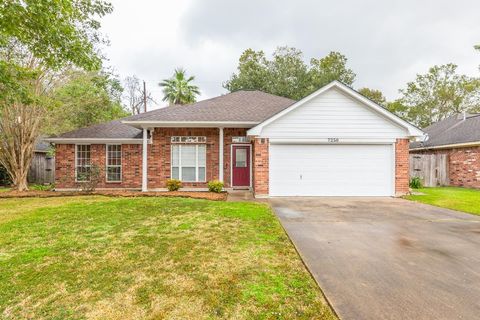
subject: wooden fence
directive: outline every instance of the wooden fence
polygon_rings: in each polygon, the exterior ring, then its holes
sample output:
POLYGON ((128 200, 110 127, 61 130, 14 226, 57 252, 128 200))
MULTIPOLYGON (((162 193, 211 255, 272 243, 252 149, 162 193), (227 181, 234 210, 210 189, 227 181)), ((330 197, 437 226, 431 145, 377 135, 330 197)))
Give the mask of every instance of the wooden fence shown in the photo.
POLYGON ((423 183, 423 185, 428 187, 443 186, 449 185, 448 164, 448 156, 445 154, 410 154, 410 177, 420 177, 423 183))
POLYGON ((50 156, 46 153, 40 152, 36 152, 34 156, 29 170, 27 179, 29 183, 42 184, 50 183, 54 183, 54 166, 55 161, 54 157, 50 156))

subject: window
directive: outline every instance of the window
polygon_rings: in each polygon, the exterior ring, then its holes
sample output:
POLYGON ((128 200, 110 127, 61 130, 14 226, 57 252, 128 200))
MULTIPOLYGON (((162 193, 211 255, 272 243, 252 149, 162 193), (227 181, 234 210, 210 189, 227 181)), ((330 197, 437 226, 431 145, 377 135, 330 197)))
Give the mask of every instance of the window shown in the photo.
POLYGON ((107 177, 107 182, 121 182, 122 178, 122 158, 121 145, 107 145, 106 160, 107 177))
POLYGON ((247 167, 247 149, 245 148, 236 148, 235 151, 236 151, 235 156, 235 167, 239 168, 240 167, 242 168, 247 167))
POLYGON ((76 181, 90 181, 91 160, 90 149, 90 145, 76 145, 76 181))
POLYGON ((204 136, 172 136, 171 139, 171 143, 206 143, 206 137, 204 136))
POLYGON ((206 145, 172 145, 172 168, 171 173, 172 179, 178 179, 185 182, 204 182, 206 178, 206 145))

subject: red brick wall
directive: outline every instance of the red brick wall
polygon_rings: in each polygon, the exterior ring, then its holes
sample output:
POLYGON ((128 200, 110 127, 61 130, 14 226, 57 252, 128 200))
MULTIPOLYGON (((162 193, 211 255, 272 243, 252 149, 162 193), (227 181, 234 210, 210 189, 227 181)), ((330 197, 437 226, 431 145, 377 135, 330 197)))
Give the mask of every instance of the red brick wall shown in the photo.
MULTIPOLYGON (((206 181, 218 179, 218 167, 219 163, 218 158, 219 129, 215 128, 155 128, 153 135, 153 145, 150 150, 148 161, 148 188, 164 188, 167 180, 171 178, 171 136, 206 136, 206 181)), ((198 183, 193 182, 189 183, 183 183, 183 187, 206 187, 206 183, 198 183)))
POLYGON ((256 196, 269 194, 269 140, 264 138, 255 138, 253 142, 253 186, 254 192, 256 196))
MULTIPOLYGON (((219 128, 156 128, 153 133, 152 144, 148 144, 148 189, 165 188, 166 181, 171 178, 171 136, 207 136, 207 164, 206 181, 214 180, 219 178, 219 128)), ((103 173, 102 179, 97 188, 141 188, 142 174, 142 145, 122 145, 122 183, 106 183, 103 173)), ((75 145, 66 145, 58 144, 56 152, 56 188, 75 188, 75 145)), ((247 129, 241 128, 224 128, 224 177, 225 187, 230 187, 230 176, 231 170, 230 165, 232 136, 245 136, 247 129)), ((101 168, 105 169, 105 145, 91 144, 91 151, 92 163, 97 164, 101 168)), ((184 187, 206 187, 206 183, 184 183, 184 187)))
POLYGON ((480 188, 480 146, 471 146, 473 147, 456 148, 450 149, 430 150, 412 151, 412 153, 423 154, 448 154, 448 170, 450 185, 453 186, 473 188, 480 188))
MULTIPOLYGON (((148 161, 149 173, 148 172, 149 180, 148 188, 164 188, 166 182, 171 176, 171 136, 207 136, 206 180, 208 181, 219 179, 219 128, 156 128, 153 135, 153 145, 150 152, 148 161)), ((231 170, 230 165, 232 136, 245 136, 247 129, 241 128, 224 128, 224 179, 225 187, 230 187, 230 174, 231 170)), ((182 184, 186 187, 206 187, 206 183, 188 183, 186 182, 182 184)))
MULTIPOLYGON (((142 146, 127 144, 122 145, 122 182, 106 182, 106 148, 105 144, 92 144, 90 148, 91 154, 91 163, 97 165, 101 169, 100 181, 97 187, 100 188, 141 188, 141 172, 142 158, 141 154, 142 146)), ((57 189, 74 188, 78 187, 75 182, 75 145, 71 144, 56 144, 55 167, 55 183, 57 189)))
POLYGON ((409 139, 397 139, 395 146, 395 194, 400 195, 405 194, 409 192, 409 139))

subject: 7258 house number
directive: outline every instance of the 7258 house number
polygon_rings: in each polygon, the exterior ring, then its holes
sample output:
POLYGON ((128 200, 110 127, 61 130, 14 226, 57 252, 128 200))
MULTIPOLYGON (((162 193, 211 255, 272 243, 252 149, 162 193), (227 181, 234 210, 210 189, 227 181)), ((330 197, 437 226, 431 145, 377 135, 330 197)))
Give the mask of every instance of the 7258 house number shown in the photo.
POLYGON ((335 143, 339 142, 339 138, 329 138, 326 140, 330 143, 335 143))

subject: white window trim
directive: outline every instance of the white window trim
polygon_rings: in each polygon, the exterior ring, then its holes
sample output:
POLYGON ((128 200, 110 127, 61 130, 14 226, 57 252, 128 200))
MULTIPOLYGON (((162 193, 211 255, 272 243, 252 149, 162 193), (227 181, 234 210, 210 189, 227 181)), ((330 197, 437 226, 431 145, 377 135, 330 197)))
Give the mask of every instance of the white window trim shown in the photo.
POLYGON ((86 182, 90 182, 90 178, 89 180, 84 180, 80 181, 78 180, 77 169, 79 167, 78 162, 78 146, 90 146, 90 164, 86 167, 90 167, 91 169, 91 145, 89 144, 75 144, 75 182, 79 183, 86 182))
POLYGON ((174 146, 179 148, 179 152, 178 163, 179 161, 178 170, 179 172, 178 177, 180 181, 190 183, 199 183, 206 182, 207 174, 207 163, 206 154, 207 156, 206 144, 201 143, 197 144, 188 144, 188 146, 195 146, 195 154, 196 152, 195 161, 195 181, 191 181, 185 180, 182 179, 182 161, 181 163, 182 158, 181 154, 182 145, 185 145, 180 143, 176 143, 171 145, 171 166, 170 177, 173 178, 172 176, 173 168, 173 150, 174 146), (198 150, 200 145, 204 145, 205 147, 205 173, 203 181, 198 179, 199 174, 198 155, 198 150))
MULTIPOLYGON (((252 159, 253 161, 252 154, 252 145, 250 144, 240 143, 230 144, 230 186, 233 188, 237 186, 233 185, 233 165, 234 167, 233 158, 233 147, 236 146, 241 146, 243 147, 248 146, 249 148, 249 159, 248 159, 250 167, 250 183, 249 188, 252 188, 253 177, 252 176, 253 171, 252 168, 252 159)), ((238 186, 237 187, 241 187, 242 186, 238 186)))
POLYGON ((123 171, 122 167, 123 163, 123 149, 121 144, 106 144, 105 151, 106 152, 105 157, 105 178, 107 183, 122 183, 123 179, 123 171), (110 146, 120 146, 120 165, 109 165, 108 163, 108 159, 109 155, 108 148, 110 146), (110 167, 119 167, 120 169, 120 180, 118 180, 112 181, 108 179, 108 168, 110 167))

